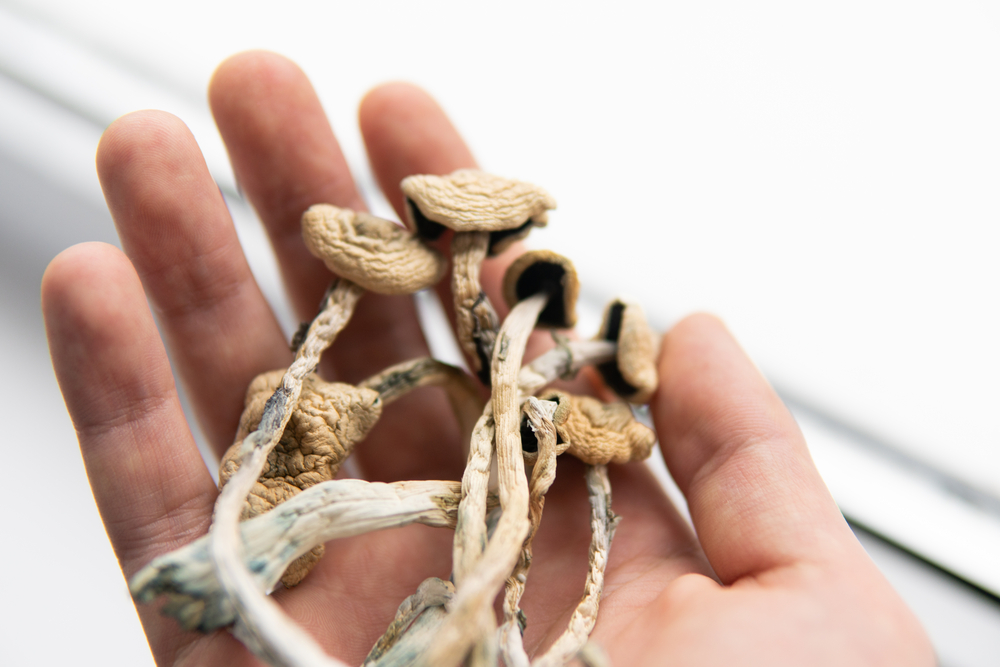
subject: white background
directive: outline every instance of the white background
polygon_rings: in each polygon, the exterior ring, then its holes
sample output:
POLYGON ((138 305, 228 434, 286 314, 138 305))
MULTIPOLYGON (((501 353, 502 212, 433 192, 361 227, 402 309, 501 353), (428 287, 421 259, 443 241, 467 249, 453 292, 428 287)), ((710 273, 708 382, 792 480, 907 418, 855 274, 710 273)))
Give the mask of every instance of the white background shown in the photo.
POLYGON ((377 82, 407 78, 435 92, 469 139, 484 168, 543 184, 560 202, 548 232, 534 236, 533 244, 561 249, 577 263, 589 289, 607 294, 627 289, 666 324, 692 309, 721 313, 777 385, 1000 495, 1000 349, 1000 196, 1000 39, 1000 6, 986 2, 784 2, 616 3, 507 2, 490 5, 454 2, 285 3, 177 1, 155 8, 137 2, 35 0, 22 5, 141 71, 165 79, 199 103, 217 61, 238 50, 263 46, 295 58, 313 79, 346 149, 360 171, 363 157, 355 125, 356 103, 377 82))

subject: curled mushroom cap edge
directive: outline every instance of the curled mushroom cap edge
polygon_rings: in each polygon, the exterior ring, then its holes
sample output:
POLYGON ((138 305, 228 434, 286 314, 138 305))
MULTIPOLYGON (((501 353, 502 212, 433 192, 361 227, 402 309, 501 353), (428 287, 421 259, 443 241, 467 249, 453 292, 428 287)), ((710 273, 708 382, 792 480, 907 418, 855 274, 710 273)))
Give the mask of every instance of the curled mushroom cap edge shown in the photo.
POLYGON ((440 237, 446 228, 459 232, 476 231, 489 232, 488 255, 493 256, 501 252, 514 242, 527 236, 532 227, 541 227, 547 224, 547 211, 556 208, 555 200, 542 188, 525 182, 494 175, 475 169, 461 169, 444 176, 426 174, 409 176, 401 182, 408 221, 417 234, 430 241, 440 237))
POLYGON ((596 338, 616 343, 617 347, 615 359, 596 365, 607 386, 619 396, 635 404, 647 404, 658 385, 659 379, 657 364, 659 346, 657 337, 649 325, 641 306, 630 300, 619 298, 612 301, 606 306, 601 325, 596 338))

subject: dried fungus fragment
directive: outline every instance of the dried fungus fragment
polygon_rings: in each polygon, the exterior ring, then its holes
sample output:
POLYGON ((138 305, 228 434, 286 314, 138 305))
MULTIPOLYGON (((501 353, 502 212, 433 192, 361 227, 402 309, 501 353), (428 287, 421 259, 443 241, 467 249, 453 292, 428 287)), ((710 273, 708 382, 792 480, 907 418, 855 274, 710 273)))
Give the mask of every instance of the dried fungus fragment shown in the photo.
POLYGON ((550 388, 538 397, 543 400, 553 400, 559 403, 552 418, 561 442, 559 447, 590 465, 604 465, 608 463, 622 463, 646 459, 650 454, 657 437, 652 430, 635 420, 628 405, 624 403, 607 404, 588 396, 578 396, 550 388))
POLYGON ((416 234, 428 240, 437 239, 448 227, 456 232, 452 240, 452 284, 458 339, 476 375, 486 385, 491 385, 490 362, 500 321, 480 282, 480 266, 486 257, 500 252, 515 240, 526 236, 532 227, 547 224, 547 210, 555 208, 555 202, 547 192, 537 186, 465 168, 445 176, 429 175, 413 175, 403 179, 400 186, 406 198, 407 217, 416 234))
POLYGON ((331 271, 358 284, 371 291, 384 294, 410 294, 432 286, 441 280, 447 267, 447 262, 441 253, 425 244, 417 237, 393 222, 365 213, 318 203, 307 210, 302 219, 302 231, 304 240, 311 253, 322 260, 331 271))
MULTIPOLYGON (((307 553, 314 546, 330 540, 416 523, 432 526, 454 528, 461 491, 459 482, 434 481, 398 482, 389 484, 352 479, 339 479, 312 486, 271 511, 240 524, 241 559, 260 591, 270 591, 297 555, 307 553)), ((131 578, 129 587, 136 600, 149 603, 161 594, 169 598, 161 613, 176 618, 183 629, 207 632, 233 624, 237 619, 237 610, 233 600, 222 588, 209 553, 209 539, 206 535, 185 546, 156 558, 131 578)), ((497 506, 494 498, 487 498, 486 507, 497 506)))
POLYGON ((504 298, 507 304, 512 307, 520 301, 538 293, 546 293, 550 297, 538 320, 538 326, 550 328, 572 328, 576 323, 576 303, 579 293, 579 280, 572 262, 563 256, 549 250, 534 250, 523 253, 505 271, 502 287, 504 298))
POLYGON ((613 360, 617 347, 614 343, 602 340, 580 341, 571 339, 554 331, 552 335, 556 346, 520 369, 518 381, 521 392, 526 395, 534 394, 556 379, 571 380, 584 365, 598 364, 613 360))
POLYGON ((536 455, 533 465, 529 486, 529 514, 530 530, 523 544, 518 563, 507 578, 503 603, 504 621, 499 630, 499 649, 505 664, 510 667, 529 665, 522 641, 524 617, 520 604, 532 561, 532 542, 541 522, 546 494, 555 479, 556 473, 557 439, 552 417, 557 405, 550 401, 543 401, 530 396, 522 406, 523 418, 521 431, 523 448, 526 425, 536 444, 536 455))
POLYGON ((475 382, 466 372, 459 368, 430 357, 420 357, 391 366, 359 383, 359 387, 369 388, 378 392, 382 400, 383 407, 418 387, 427 386, 438 386, 443 388, 463 434, 467 437, 471 434, 483 411, 484 401, 475 382))
MULTIPOLYGON (((467 468, 463 484, 463 499, 459 507, 459 520, 455 538, 455 552, 459 559, 469 556, 469 568, 458 582, 448 615, 437 632, 436 642, 423 657, 421 664, 437 665, 458 664, 474 647, 475 664, 496 654, 496 620, 493 614, 492 602, 518 561, 522 545, 530 529, 528 484, 525 474, 520 435, 520 408, 517 378, 528 338, 546 301, 545 295, 536 295, 521 302, 511 311, 500 329, 492 361, 493 390, 489 409, 493 412, 494 440, 501 512, 490 537, 478 555, 466 545, 465 508, 478 494, 467 493, 466 478, 480 476, 478 471, 467 468)), ((475 521, 475 529, 485 538, 484 521, 475 521)), ((477 460, 470 456, 470 464, 477 460)))
POLYGON ((485 385, 491 385, 490 369, 493 350, 500 323, 499 318, 490 300, 482 288, 480 280, 480 268, 487 255, 488 237, 487 232, 465 232, 455 234, 452 240, 452 290, 458 341, 469 359, 472 369, 485 385))
MULTIPOLYGON (((266 512, 305 489, 334 478, 341 465, 353 449, 354 445, 365 437, 380 416, 383 407, 377 391, 340 383, 328 383, 311 374, 304 382, 300 398, 277 445, 268 455, 265 467, 246 500, 241 516, 245 520, 266 512)), ((247 391, 244 410, 234 444, 225 454, 220 464, 220 490, 240 467, 240 444, 247 435, 257 429, 269 398, 281 384, 284 371, 278 370, 260 375, 252 381, 247 391)), ((282 581, 288 588, 302 580, 323 554, 323 546, 319 545, 293 563, 285 572, 282 581)))
POLYGON ((568 663, 575 657, 586 665, 608 665, 607 661, 601 662, 601 652, 592 645, 588 651, 589 637, 597 621, 600 603, 604 587, 604 576, 613 537, 620 518, 611 509, 611 488, 606 466, 593 465, 587 468, 586 479, 591 510, 591 521, 592 537, 589 552, 589 567, 583 594, 569 621, 567 628, 546 651, 543 655, 535 657, 531 664, 535 667, 559 667, 568 663))
POLYGON ((633 403, 640 404, 647 403, 658 385, 659 378, 656 363, 658 352, 657 338, 648 323, 642 308, 638 304, 621 299, 617 299, 608 304, 596 339, 617 343, 616 359, 596 365, 607 385, 619 396, 633 403))

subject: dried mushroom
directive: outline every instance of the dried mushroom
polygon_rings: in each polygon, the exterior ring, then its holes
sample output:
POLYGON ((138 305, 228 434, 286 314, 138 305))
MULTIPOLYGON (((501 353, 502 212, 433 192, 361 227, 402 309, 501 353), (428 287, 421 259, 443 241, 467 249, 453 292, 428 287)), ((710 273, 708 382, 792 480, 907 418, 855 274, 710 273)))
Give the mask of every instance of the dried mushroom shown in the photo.
POLYGON ((428 175, 412 175, 402 181, 401 188, 406 198, 407 213, 415 229, 425 237, 438 238, 446 227, 458 232, 481 231, 496 233, 490 244, 491 255, 499 252, 516 238, 524 237, 532 226, 545 226, 547 222, 547 211, 555 208, 556 202, 544 189, 528 183, 498 176, 472 169, 461 169, 446 176, 428 175))
MULTIPOLYGON (((245 520, 264 513, 313 485, 332 480, 355 445, 366 436, 381 415, 382 405, 378 392, 341 383, 327 383, 312 374, 304 382, 300 398, 277 445, 268 455, 265 467, 247 498, 240 519, 245 520)), ((285 371, 279 370, 258 375, 247 390, 245 408, 234 443, 222 458, 219 477, 221 489, 239 468, 241 458, 240 445, 247 435, 257 429, 268 401, 280 384, 285 371)), ((324 548, 320 545, 291 565, 281 579, 287 587, 295 586, 322 556, 324 548)))
POLYGON ((552 335, 556 346, 535 359, 528 365, 520 369, 518 382, 521 392, 526 395, 531 395, 557 379, 571 380, 584 365, 597 364, 614 359, 616 344, 606 341, 573 340, 553 330, 552 335))
POLYGON ((607 385, 619 396, 633 403, 643 404, 648 402, 659 381, 656 360, 658 352, 657 338, 648 324, 642 309, 638 304, 617 298, 606 307, 597 339, 617 343, 617 352, 614 360, 598 364, 597 367, 607 385))
MULTIPOLYGON (((459 483, 446 481, 410 481, 390 483, 369 482, 355 479, 339 479, 312 486, 271 511, 241 523, 242 559, 260 591, 270 591, 295 558, 330 540, 374 530, 420 523, 429 526, 454 528, 461 491, 459 483)), ((161 613, 175 618, 185 630, 208 632, 234 623, 236 610, 215 577, 207 535, 177 550, 156 558, 134 575, 129 584, 133 597, 148 603, 162 593, 171 598, 161 613)), ((494 495, 486 500, 490 510, 498 504, 494 495)))
POLYGON ((503 606, 504 621, 499 630, 499 648, 505 664, 512 667, 516 663, 529 664, 521 640, 526 620, 519 606, 532 560, 532 542, 540 524, 545 501, 545 495, 556 477, 557 438, 552 416, 555 406, 548 402, 531 397, 523 404, 522 439, 523 446, 525 423, 532 432, 536 445, 537 456, 532 469, 529 487, 529 514, 530 530, 522 546, 519 561, 506 581, 503 606))
POLYGON ((437 632, 436 640, 423 657, 427 664, 457 664, 471 651, 487 663, 494 664, 496 653, 496 622, 493 612, 493 600, 518 562, 522 546, 530 531, 528 483, 526 479, 520 437, 520 395, 517 380, 527 341, 547 300, 547 295, 539 294, 519 302, 506 317, 500 329, 493 355, 491 372, 494 382, 490 404, 484 411, 484 418, 491 413, 494 423, 494 451, 497 462, 498 493, 502 510, 490 536, 486 533, 485 516, 471 517, 465 510, 469 505, 480 506, 486 489, 480 487, 476 493, 467 493, 481 476, 480 460, 470 455, 463 481, 463 498, 459 506, 459 527, 456 531, 453 567, 459 575, 457 561, 463 559, 462 571, 456 582, 456 593, 437 632))
POLYGON ((576 322, 576 303, 579 293, 579 281, 573 264, 565 257, 549 250, 535 250, 526 252, 515 260, 506 270, 503 281, 503 296, 510 307, 523 299, 538 293, 544 293, 550 296, 549 301, 539 317, 537 325, 552 328, 572 328, 576 322))
POLYGON ((591 397, 574 395, 551 388, 540 395, 539 399, 559 402, 553 416, 557 433, 563 442, 559 447, 588 464, 597 465, 643 460, 648 458, 656 441, 656 435, 652 430, 635 420, 628 405, 624 403, 605 404, 591 397))
POLYGON ((360 212, 319 203, 311 207, 302 217, 302 231, 304 240, 311 253, 322 260, 331 271, 356 283, 368 290, 384 294, 410 294, 435 285, 443 276, 448 264, 441 253, 425 244, 412 234, 391 221, 360 212))
POLYGON ((490 361, 499 323, 495 310, 481 287, 479 273, 481 264, 486 257, 501 251, 515 240, 526 236, 533 226, 544 226, 547 222, 547 211, 555 207, 555 202, 549 194, 537 186, 469 169, 455 171, 447 176, 419 175, 409 176, 402 181, 401 188, 406 198, 407 215, 415 231, 424 238, 437 239, 448 227, 456 232, 452 242, 452 287, 459 341, 477 375, 484 384, 490 385, 490 361))
POLYGON ((647 458, 656 435, 635 420, 627 403, 610 404, 544 387, 557 378, 570 378, 586 363, 599 366, 608 385, 629 401, 646 401, 656 385, 656 341, 639 307, 621 300, 611 303, 595 341, 575 341, 553 331, 556 347, 524 367, 521 361, 533 329, 573 327, 579 286, 572 262, 551 251, 528 251, 509 266, 501 288, 511 311, 501 323, 480 285, 479 270, 484 259, 546 220, 555 203, 542 188, 468 169, 444 176, 411 176, 402 183, 413 233, 372 215, 323 204, 311 207, 302 217, 304 243, 337 275, 315 319, 302 328, 291 346, 297 355, 288 370, 260 374, 249 386, 235 442, 221 462, 219 498, 209 535, 156 559, 133 577, 129 586, 138 601, 168 596, 164 611, 185 627, 208 631, 226 625, 258 658, 276 666, 322 665, 340 667, 266 595, 279 579, 288 587, 299 583, 322 554, 325 540, 416 523, 454 529, 451 581, 430 577, 403 604, 363 665, 390 667, 414 664, 493 666, 501 660, 509 667, 556 667, 577 658, 590 665, 596 659, 588 641, 596 622, 610 546, 618 518, 610 508, 611 492, 606 465, 647 458), (357 386, 324 382, 314 374, 320 358, 346 324, 365 289, 392 295, 410 293, 437 283, 447 262, 420 239, 439 236, 446 227, 452 229, 452 282, 459 339, 478 377, 492 389, 486 403, 475 380, 462 370, 426 356, 383 369, 357 386), (527 620, 520 607, 533 555, 532 540, 540 527, 545 496, 555 477, 559 453, 568 452, 586 463, 592 534, 585 590, 564 631, 544 653, 529 659, 522 643, 527 620), (442 386, 470 444, 463 480, 384 483, 334 479, 342 463, 394 400, 419 386, 442 386), (503 590, 503 619, 499 623, 493 605, 503 590))

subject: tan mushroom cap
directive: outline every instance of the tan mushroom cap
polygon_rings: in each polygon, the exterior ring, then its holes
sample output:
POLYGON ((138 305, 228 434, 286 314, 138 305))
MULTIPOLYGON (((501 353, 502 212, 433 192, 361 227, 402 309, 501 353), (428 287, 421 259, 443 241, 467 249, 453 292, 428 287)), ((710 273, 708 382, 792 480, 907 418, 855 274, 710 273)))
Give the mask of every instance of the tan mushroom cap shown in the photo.
POLYGON ((302 231, 305 244, 312 254, 321 259, 331 271, 371 291, 383 294, 410 294, 432 286, 441 280, 447 268, 447 262, 441 253, 423 243, 420 239, 391 221, 367 214, 326 204, 316 204, 304 213, 302 219, 302 231))
POLYGON ((659 380, 657 367, 658 339, 650 327, 641 306, 636 303, 617 298, 605 308, 603 320, 596 339, 617 343, 616 359, 596 365, 606 383, 616 394, 633 403, 640 404, 647 403, 658 385, 659 380))
POLYGON ((552 419, 561 443, 557 443, 557 452, 566 451, 586 463, 596 465, 643 460, 649 456, 656 441, 656 434, 649 428, 635 420, 629 407, 624 403, 607 404, 588 396, 578 396, 550 388, 538 397, 542 400, 556 400, 559 404, 552 419))
POLYGON ((553 295, 538 317, 538 326, 552 328, 570 328, 576 325, 576 304, 580 287, 575 268, 570 260, 550 250, 532 250, 521 255, 506 270, 502 285, 503 296, 508 306, 512 307, 522 300, 542 291, 548 291, 553 295))
MULTIPOLYGON (((531 221, 533 226, 544 226, 547 222, 547 211, 556 207, 555 201, 544 189, 528 183, 493 175, 474 169, 461 169, 446 176, 426 175, 411 175, 400 183, 405 197, 416 205, 427 219, 457 231, 484 231, 493 232, 517 228, 531 221)), ((418 221, 411 219, 411 223, 416 227, 418 221)), ((412 218, 415 212, 407 211, 412 218)))
MULTIPOLYGON (((269 455, 261 475, 248 496, 241 518, 245 520, 264 513, 309 487, 333 479, 356 443, 364 438, 380 417, 382 405, 378 392, 340 383, 328 383, 313 375, 305 379, 298 404, 293 412, 278 444, 269 455)), ((266 402, 283 381, 284 369, 258 375, 251 383, 246 393, 245 406, 234 443, 224 455, 220 464, 219 484, 221 489, 240 466, 240 445, 245 437, 258 427, 266 402)), ((323 554, 323 546, 319 545, 292 563, 281 578, 289 588, 301 581, 323 554)))

